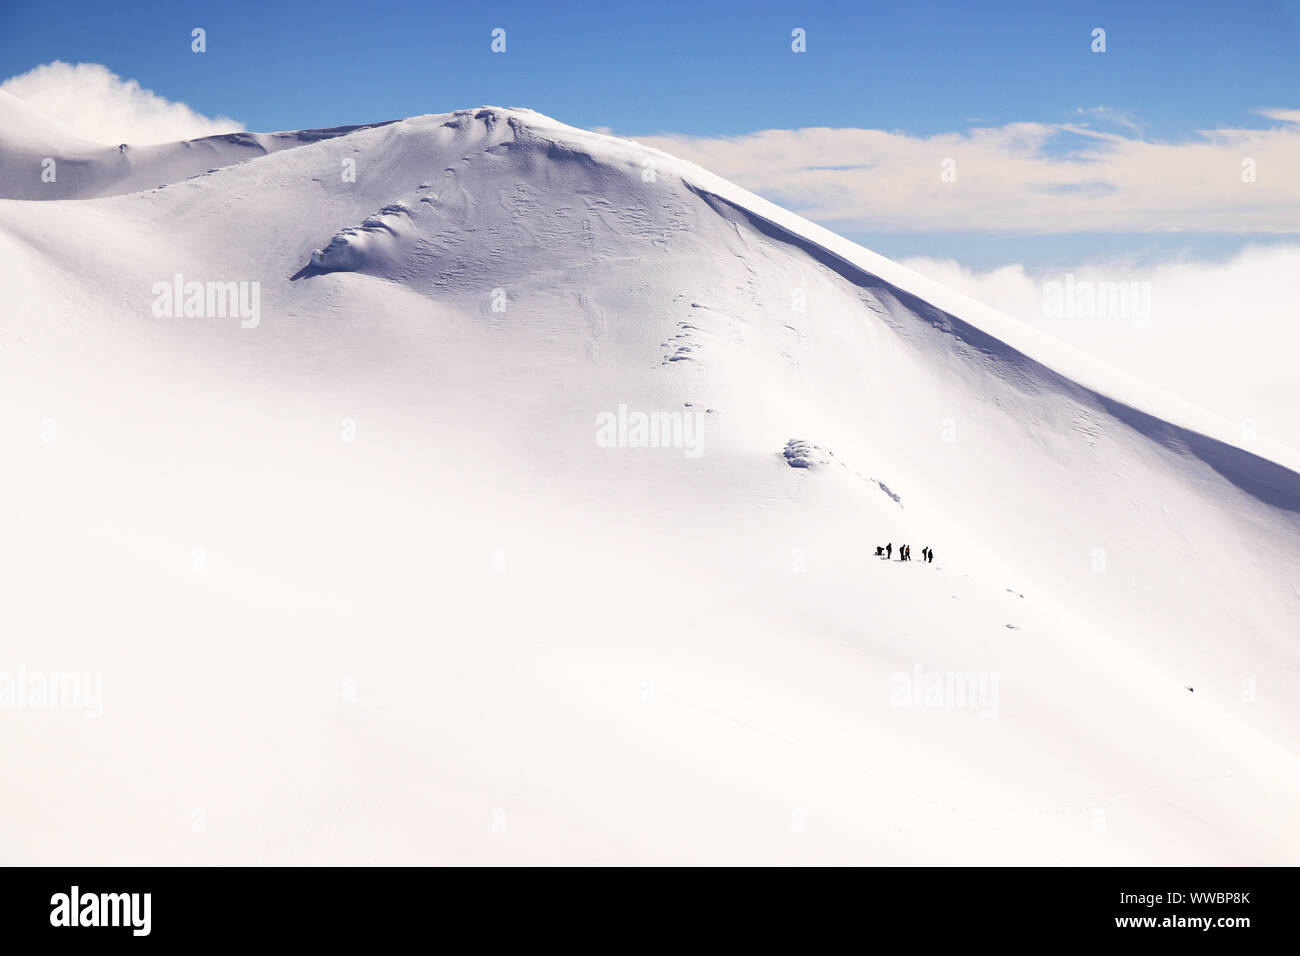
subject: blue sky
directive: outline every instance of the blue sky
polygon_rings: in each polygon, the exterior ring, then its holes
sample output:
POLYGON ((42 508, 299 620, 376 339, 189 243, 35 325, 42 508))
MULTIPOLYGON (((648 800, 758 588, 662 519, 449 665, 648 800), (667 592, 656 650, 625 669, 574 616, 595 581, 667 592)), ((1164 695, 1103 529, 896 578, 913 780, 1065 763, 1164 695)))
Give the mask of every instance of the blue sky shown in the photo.
MULTIPOLYGON (((274 130, 358 123, 489 104, 531 107, 569 123, 630 136, 733 137, 758 131, 827 127, 905 132, 919 148, 927 137, 1019 124, 1077 124, 1148 141, 1187 141, 1203 130, 1265 130, 1277 124, 1258 108, 1300 108, 1300 0, 1255 2, 1037 3, 525 3, 253 2, 5 2, 0 17, 0 79, 55 60, 95 63, 204 115, 233 117, 252 130, 274 130), (190 30, 206 29, 207 52, 191 53, 190 30), (791 52, 791 29, 807 30, 807 53, 791 52), (492 53, 490 31, 505 28, 507 53, 492 53), (1106 53, 1090 50, 1095 27, 1106 29, 1106 53)), ((1279 233, 1181 223, 1177 235, 1164 234, 1157 214, 1109 225, 1110 244, 1096 242, 1096 226, 1084 237, 1066 212, 1059 232, 1044 230, 1028 241, 1025 225, 918 225, 850 216, 827 224, 889 255, 952 255, 977 268, 1008 260, 1065 262, 1117 248, 1144 254, 1228 254, 1246 241, 1272 242, 1279 233)), ((717 171, 799 208, 798 188, 758 188, 740 161, 717 171)), ((1057 135, 1034 146, 1041 161, 1079 149, 1078 138, 1057 135)))
POLYGON ((1293 105, 1300 87, 1300 2, 1009 3, 975 4, 912 2, 870 3, 400 3, 318 0, 308 3, 150 3, 117 1, 6 3, 0 18, 0 75, 14 75, 51 60, 97 62, 199 112, 235 116, 253 130, 335 125, 492 104, 529 106, 575 125, 639 134, 663 132, 714 135, 818 125, 903 129, 920 134, 1017 121, 1058 122, 1079 107, 1108 106, 1134 114, 1153 136, 1172 136, 1203 127, 1258 122, 1246 113, 1251 107, 1293 105), (799 25, 808 31, 808 53, 792 55, 789 30, 799 25), (191 54, 189 32, 196 25, 207 29, 208 51, 191 54), (489 30, 507 29, 507 53, 491 54, 489 30), (1107 53, 1090 53, 1090 30, 1107 29, 1107 53))

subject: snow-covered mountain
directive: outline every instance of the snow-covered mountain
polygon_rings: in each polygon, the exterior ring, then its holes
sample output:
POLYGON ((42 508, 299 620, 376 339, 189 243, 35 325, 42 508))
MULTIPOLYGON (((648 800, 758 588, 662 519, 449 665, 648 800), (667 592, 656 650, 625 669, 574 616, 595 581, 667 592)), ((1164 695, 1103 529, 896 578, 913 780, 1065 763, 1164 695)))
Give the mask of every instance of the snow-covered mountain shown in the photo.
POLYGON ((79 144, 12 98, 0 98, 0 270, 6 294, 0 338, 0 427, 5 435, 2 672, 102 674, 102 715, 24 705, 0 712, 10 782, 0 848, 12 863, 548 862, 1249 864, 1294 862, 1300 849, 1300 588, 1300 462, 1282 448, 1249 454, 1213 419, 687 163, 628 141, 577 130, 527 110, 485 108, 336 131, 222 137, 137 150, 79 144))

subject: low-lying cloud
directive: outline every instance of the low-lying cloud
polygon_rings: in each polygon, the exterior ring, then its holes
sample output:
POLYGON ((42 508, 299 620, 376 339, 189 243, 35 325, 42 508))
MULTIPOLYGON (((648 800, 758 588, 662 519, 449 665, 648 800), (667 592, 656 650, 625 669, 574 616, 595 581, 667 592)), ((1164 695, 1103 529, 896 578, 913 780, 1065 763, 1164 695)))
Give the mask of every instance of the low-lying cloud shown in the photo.
POLYGON ((1300 109, 1262 109, 1255 112, 1272 124, 1266 129, 1208 129, 1181 141, 1146 140, 1133 117, 1101 107, 1079 110, 1077 122, 1060 124, 1022 123, 928 136, 872 129, 818 128, 761 131, 734 137, 705 138, 670 135, 638 137, 639 141, 691 161, 833 229, 852 232, 1004 231, 1038 235, 1074 232, 1155 232, 1300 233, 1300 109))
POLYGON ((902 260, 907 266, 1110 364, 1233 421, 1244 447, 1257 435, 1272 438, 1300 451, 1300 380, 1294 372, 1295 355, 1300 351, 1300 245, 1251 246, 1224 262, 1184 261, 1144 265, 1115 261, 1070 269, 1028 269, 1019 263, 979 273, 952 261, 920 258, 902 260), (1066 285, 1072 289, 1141 285, 1150 296, 1145 306, 1126 313, 1057 309, 1057 296, 1066 285))
POLYGON ((226 117, 210 118, 196 112, 183 103, 172 101, 141 87, 137 81, 123 79, 101 64, 54 61, 4 81, 0 88, 24 100, 31 106, 84 139, 111 145, 126 143, 141 145, 169 142, 244 130, 243 124, 226 117))

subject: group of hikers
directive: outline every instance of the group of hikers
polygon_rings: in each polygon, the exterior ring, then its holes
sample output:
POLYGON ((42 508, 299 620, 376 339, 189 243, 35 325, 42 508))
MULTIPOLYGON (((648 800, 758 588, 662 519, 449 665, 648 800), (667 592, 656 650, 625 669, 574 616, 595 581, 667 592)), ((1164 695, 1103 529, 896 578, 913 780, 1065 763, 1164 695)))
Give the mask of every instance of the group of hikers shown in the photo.
MULTIPOLYGON (((884 556, 887 560, 892 557, 893 549, 892 541, 885 546, 877 546, 875 552, 875 556, 884 556)), ((911 561, 911 556, 910 545, 902 544, 899 548, 900 561, 911 561)), ((932 563, 934 554, 933 550, 927 547, 922 548, 923 561, 927 563, 932 563)))

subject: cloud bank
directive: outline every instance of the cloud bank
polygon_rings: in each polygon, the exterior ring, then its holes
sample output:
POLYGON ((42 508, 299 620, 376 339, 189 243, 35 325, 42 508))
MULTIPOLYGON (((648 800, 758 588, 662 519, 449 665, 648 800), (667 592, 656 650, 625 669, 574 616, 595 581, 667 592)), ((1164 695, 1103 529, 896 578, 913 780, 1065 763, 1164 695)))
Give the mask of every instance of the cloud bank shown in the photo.
POLYGON ((54 61, 4 81, 0 86, 84 139, 111 145, 126 143, 141 145, 169 142, 243 130, 243 124, 226 117, 209 118, 198 113, 182 103, 171 101, 143 88, 134 80, 124 80, 101 64, 54 61))
POLYGON ((973 271, 953 261, 918 258, 902 260, 907 266, 991 306, 1108 363, 1235 422, 1241 446, 1249 448, 1255 435, 1266 436, 1300 450, 1300 379, 1294 371, 1295 356, 1300 350, 1300 245, 1250 246, 1225 262, 1181 261, 1142 266, 1120 261, 1082 266, 1069 271, 1029 270, 1019 263, 984 272, 973 271), (1048 290, 1051 283, 1062 286, 1068 273, 1071 286, 1144 283, 1149 296, 1149 309, 1128 314, 1060 314, 1048 290))
POLYGON ((693 161, 811 219, 843 232, 1003 231, 1034 235, 1076 232, 1202 232, 1300 234, 1300 109, 1260 109, 1256 113, 1273 125, 1263 129, 1204 130, 1181 142, 1142 139, 1139 125, 1126 114, 1096 106, 1078 111, 1079 122, 1064 124, 1020 123, 924 137, 901 132, 846 128, 768 130, 735 137, 709 138, 674 136, 636 137, 641 142, 693 161))

